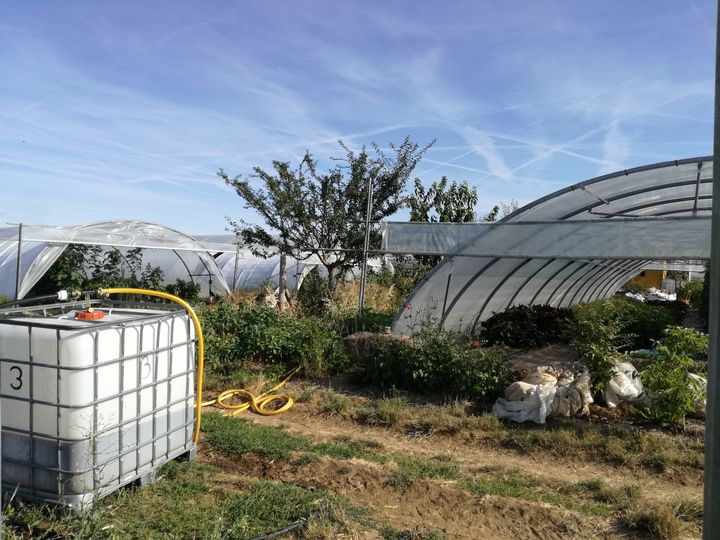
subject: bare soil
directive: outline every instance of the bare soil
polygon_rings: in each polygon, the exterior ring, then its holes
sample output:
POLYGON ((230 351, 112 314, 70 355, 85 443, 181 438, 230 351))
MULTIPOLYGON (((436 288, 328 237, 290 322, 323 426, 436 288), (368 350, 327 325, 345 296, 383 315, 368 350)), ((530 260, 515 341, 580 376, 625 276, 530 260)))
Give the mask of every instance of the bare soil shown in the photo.
MULTIPOLYGON (((530 538, 633 538, 638 537, 620 528, 616 521, 610 518, 583 515, 557 506, 501 496, 474 496, 456 482, 447 480, 420 480, 407 487, 397 487, 388 482, 389 474, 386 466, 360 460, 337 460, 326 457, 300 465, 249 455, 242 458, 231 458, 205 445, 200 452, 200 459, 221 466, 225 475, 217 481, 242 483, 244 477, 280 480, 311 488, 322 488, 348 497, 352 503, 372 508, 375 518, 399 530, 420 532, 441 530, 447 538, 511 538, 515 540, 530 538)), ((444 455, 450 457, 464 473, 472 474, 482 469, 501 468, 554 485, 571 484, 589 480, 600 480, 611 487, 634 483, 640 485, 643 500, 660 502, 681 499, 702 501, 702 471, 685 469, 659 474, 640 468, 554 455, 546 458, 536 453, 526 454, 489 444, 486 433, 476 433, 470 430, 448 435, 434 434, 424 437, 409 437, 397 429, 363 425, 338 415, 323 414, 316 403, 299 403, 282 415, 265 417, 246 413, 243 418, 262 425, 280 427, 320 442, 340 437, 377 441, 387 451, 424 459, 444 455)), ((358 531, 357 538, 378 538, 378 531, 358 531)), ((699 531, 688 529, 686 538, 696 538, 699 531)))

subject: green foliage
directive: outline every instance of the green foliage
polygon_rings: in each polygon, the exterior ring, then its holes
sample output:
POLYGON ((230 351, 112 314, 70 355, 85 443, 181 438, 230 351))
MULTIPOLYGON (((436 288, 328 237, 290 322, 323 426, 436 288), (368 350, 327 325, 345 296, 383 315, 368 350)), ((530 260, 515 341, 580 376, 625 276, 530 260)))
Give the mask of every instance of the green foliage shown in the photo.
POLYGON ((178 278, 174 284, 170 284, 165 287, 165 291, 179 297, 189 303, 198 303, 201 289, 201 285, 189 280, 185 280, 178 278))
POLYGON ((461 183, 453 181, 448 188, 448 178, 444 176, 439 182, 435 182, 426 190, 419 179, 415 179, 413 195, 407 200, 410 208, 410 221, 417 222, 468 222, 475 221, 475 215, 474 208, 478 200, 477 189, 469 186, 466 180, 461 183))
POLYGON ((366 381, 386 389, 399 388, 421 393, 435 393, 468 398, 484 403, 491 402, 500 395, 509 380, 510 369, 506 361, 507 351, 500 347, 480 349, 471 349, 469 344, 454 333, 436 329, 429 329, 422 332, 416 339, 414 345, 393 338, 379 339, 369 347, 362 358, 363 376, 366 381))
POLYGON ((582 360, 588 369, 595 389, 602 390, 613 375, 615 362, 622 358, 620 351, 649 347, 664 335, 665 329, 676 322, 682 310, 664 305, 637 302, 623 297, 616 297, 573 307, 575 321, 570 331, 571 343, 579 352, 582 360))
POLYGON ((490 344, 503 344, 513 347, 537 347, 567 340, 573 325, 573 312, 569 309, 557 308, 547 305, 518 305, 496 314, 482 323, 480 338, 490 344))
POLYGON ((344 351, 340 336, 319 319, 307 318, 298 320, 269 308, 242 303, 235 306, 226 301, 221 301, 217 306, 201 309, 200 315, 205 333, 208 367, 217 374, 227 374, 239 368, 245 361, 256 361, 290 366, 301 365, 309 376, 321 376, 347 368, 348 358, 344 351))
POLYGON ((2 304, 8 302, 9 300, 8 298, 2 295, 0 295, 0 304, 2 304))
POLYGON ((243 221, 230 222, 238 236, 260 256, 266 257, 273 252, 285 253, 301 260, 314 253, 326 269, 328 278, 323 298, 330 299, 341 276, 361 261, 366 229, 358 224, 365 222, 369 192, 372 185, 372 212, 370 216, 370 240, 372 246, 379 245, 381 235, 378 223, 383 219, 396 213, 405 203, 404 189, 411 174, 425 152, 432 144, 422 147, 406 138, 399 146, 391 143, 387 152, 375 144, 356 152, 340 141, 344 156, 341 164, 326 172, 319 172, 316 161, 308 151, 298 166, 293 168, 286 162, 274 161, 271 173, 255 166, 251 178, 229 177, 222 169, 217 172, 223 181, 232 187, 245 202, 245 207, 253 209, 264 221, 264 226, 249 224, 243 221), (329 252, 324 250, 329 247, 340 247, 347 251, 329 252))
POLYGON ((675 303, 667 303, 637 302, 621 297, 609 301, 613 307, 619 311, 619 319, 625 321, 623 332, 630 340, 628 347, 632 349, 639 349, 650 348, 654 341, 661 339, 666 328, 674 324, 680 323, 685 310, 675 303))
MULTIPOLYGON (((410 221, 417 222, 470 222, 476 220, 474 208, 478 200, 477 189, 469 186, 466 180, 461 183, 453 181, 448 188, 448 178, 444 176, 439 182, 434 182, 426 191, 420 179, 415 179, 413 196, 408 197, 408 205, 410 209, 410 221)), ((419 256, 418 259, 422 266, 433 267, 441 258, 436 256, 419 256)))
POLYGON ((576 319, 572 332, 571 344, 578 350, 582 361, 589 371, 594 388, 598 391, 602 391, 614 374, 614 365, 620 356, 618 349, 628 344, 629 340, 627 335, 622 332, 627 325, 627 321, 621 311, 615 308, 615 304, 610 300, 603 300, 589 304, 574 306, 573 310, 576 319))
POLYGON ((394 460, 397 466, 393 471, 388 482, 391 485, 397 487, 407 487, 421 479, 439 479, 454 480, 460 478, 460 471, 457 464, 444 462, 439 460, 421 460, 405 456, 397 456, 394 460))
POLYGON ((666 425, 681 425, 686 415, 697 411, 694 403, 705 398, 705 391, 695 379, 690 376, 690 371, 694 366, 694 355, 707 354, 708 344, 707 336, 691 329, 675 327, 667 329, 665 337, 657 343, 655 349, 658 353, 654 360, 641 374, 642 381, 650 403, 643 408, 643 414, 650 419, 666 425))
POLYGON ((704 280, 698 279, 686 280, 677 288, 677 298, 687 301, 689 305, 695 308, 699 308, 700 306, 704 284, 704 280))
POLYGON ((297 293, 297 299, 301 307, 303 315, 320 317, 324 314, 327 303, 324 300, 324 296, 327 286, 325 281, 321 276, 319 268, 315 267, 305 276, 297 293))
POLYGON ((93 246, 70 244, 63 253, 33 289, 33 294, 43 294, 52 293, 62 289, 71 290, 91 290, 110 287, 126 287, 160 290, 164 275, 161 269, 148 264, 143 267, 143 257, 141 248, 130 249, 124 252, 117 249, 106 250, 99 246, 93 246))
MULTIPOLYGON (((360 326, 357 319, 357 309, 334 314, 326 318, 327 324, 343 336, 350 335, 361 330, 360 326)), ((371 308, 364 308, 362 330, 372 332, 383 332, 385 328, 391 326, 393 314, 389 313, 378 312, 371 308)))

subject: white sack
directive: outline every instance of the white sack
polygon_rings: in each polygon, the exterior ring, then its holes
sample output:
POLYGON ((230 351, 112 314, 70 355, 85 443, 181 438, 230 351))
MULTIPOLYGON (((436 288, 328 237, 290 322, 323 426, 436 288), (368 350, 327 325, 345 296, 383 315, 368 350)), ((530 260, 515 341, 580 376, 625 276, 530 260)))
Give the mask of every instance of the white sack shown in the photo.
MULTIPOLYGON (((704 416, 706 415, 706 399, 702 398, 694 399, 694 404, 697 414, 704 416)), ((706 392, 707 388, 707 379, 699 375, 693 373, 689 373, 689 376, 695 381, 696 381, 699 387, 706 392)))
POLYGON ((557 389, 557 385, 533 385, 525 397, 519 401, 509 401, 500 397, 493 406, 492 412, 499 418, 508 418, 519 423, 530 421, 540 424, 544 424, 547 417, 552 410, 552 405, 555 395, 557 389))
POLYGON ((617 407, 621 402, 634 402, 642 395, 644 390, 640 376, 635 367, 630 362, 622 362, 616 361, 614 367, 614 374, 611 380, 607 384, 603 392, 604 399, 608 407, 613 408, 617 407))

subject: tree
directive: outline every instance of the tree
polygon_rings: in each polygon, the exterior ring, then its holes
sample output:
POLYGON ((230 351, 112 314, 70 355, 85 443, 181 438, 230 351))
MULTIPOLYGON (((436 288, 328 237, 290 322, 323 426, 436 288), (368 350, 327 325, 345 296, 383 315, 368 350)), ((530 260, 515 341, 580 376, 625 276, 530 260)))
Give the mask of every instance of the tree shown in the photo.
POLYGON ((481 221, 488 222, 492 222, 497 221, 498 218, 503 218, 509 215, 520 208, 519 202, 514 199, 512 199, 507 203, 500 201, 498 205, 495 205, 489 213, 481 219, 481 221))
POLYGON ((476 220, 474 208, 478 200, 477 189, 469 186, 466 181, 459 183, 453 181, 448 189, 448 179, 444 175, 439 182, 434 182, 426 191, 419 179, 415 180, 413 195, 408 200, 411 212, 409 221, 430 222, 470 222, 476 220))
MULTIPOLYGON (((476 220, 474 208, 478 200, 477 189, 469 186, 466 180, 461 183, 453 181, 448 188, 448 179, 444 175, 439 182, 434 182, 426 191, 419 179, 415 179, 414 192, 408 199, 408 205, 410 209, 410 221, 423 222, 468 222, 476 220)), ((442 257, 434 256, 418 256, 417 260, 421 263, 422 275, 439 262, 442 257)))
POLYGON ((315 254, 327 271, 325 301, 331 298, 341 276, 361 261, 364 242, 364 224, 369 187, 372 183, 371 246, 379 246, 380 232, 377 222, 395 213, 405 202, 403 191, 414 168, 432 143, 422 147, 406 138, 399 146, 391 144, 387 151, 373 143, 369 149, 363 146, 357 153, 339 140, 344 156, 335 167, 325 172, 319 171, 317 162, 308 151, 295 169, 287 162, 273 161, 273 170, 269 172, 257 166, 250 177, 229 177, 221 168, 217 175, 235 190, 245 203, 245 208, 254 210, 264 221, 264 225, 251 224, 243 220, 229 221, 238 237, 247 245, 256 256, 267 257, 277 254, 286 254, 302 261, 315 254), (262 186, 256 189, 250 180, 259 180, 262 186))

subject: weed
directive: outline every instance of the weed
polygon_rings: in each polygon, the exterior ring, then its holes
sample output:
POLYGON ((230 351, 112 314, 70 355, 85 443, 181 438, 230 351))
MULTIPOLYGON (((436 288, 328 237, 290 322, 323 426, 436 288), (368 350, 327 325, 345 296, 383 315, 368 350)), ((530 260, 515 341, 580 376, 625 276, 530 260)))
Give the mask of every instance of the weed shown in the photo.
POLYGON ((340 414, 347 411, 352 406, 352 401, 347 397, 341 394, 327 390, 321 394, 320 403, 321 409, 323 413, 329 416, 340 414))
POLYGON ((402 425, 407 417, 408 413, 408 408, 407 399, 400 397, 386 398, 373 402, 371 405, 359 408, 357 412, 358 419, 363 423, 370 425, 389 426, 393 426, 402 425))
POLYGON ((666 504, 651 505, 635 508, 630 510, 623 515, 621 520, 624 525, 632 530, 649 533, 655 538, 659 538, 665 540, 673 540, 681 537, 684 527, 683 523, 679 518, 677 514, 677 508, 674 504, 664 503, 666 504))

